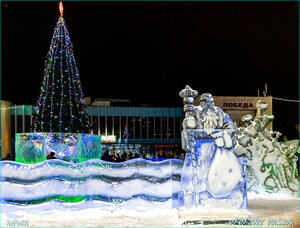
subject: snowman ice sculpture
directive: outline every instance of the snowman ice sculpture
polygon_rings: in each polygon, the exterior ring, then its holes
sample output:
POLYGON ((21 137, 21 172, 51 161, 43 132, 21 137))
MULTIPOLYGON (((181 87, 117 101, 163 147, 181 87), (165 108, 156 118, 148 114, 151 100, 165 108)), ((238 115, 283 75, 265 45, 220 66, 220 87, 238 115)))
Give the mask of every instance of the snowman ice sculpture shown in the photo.
POLYGON ((182 124, 183 130, 181 134, 182 144, 182 148, 187 152, 185 159, 181 177, 181 190, 179 193, 179 205, 188 208, 195 206, 202 208, 247 208, 246 181, 246 166, 244 158, 238 158, 233 150, 233 138, 235 134, 235 126, 229 116, 218 107, 214 106, 213 98, 211 94, 205 93, 201 95, 199 106, 193 106, 194 98, 199 93, 195 90, 193 90, 187 85, 185 89, 181 91, 179 95, 183 98, 185 117, 182 124))

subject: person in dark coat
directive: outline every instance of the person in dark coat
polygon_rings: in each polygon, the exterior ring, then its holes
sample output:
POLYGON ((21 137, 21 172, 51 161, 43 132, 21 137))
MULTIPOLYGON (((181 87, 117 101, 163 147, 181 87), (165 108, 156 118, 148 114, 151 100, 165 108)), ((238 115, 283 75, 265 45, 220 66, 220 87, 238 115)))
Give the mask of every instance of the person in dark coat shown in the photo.
POLYGON ((112 157, 109 155, 109 151, 107 149, 103 155, 102 154, 101 160, 106 161, 112 161, 112 157))
POLYGON ((58 158, 55 153, 56 152, 51 151, 49 155, 48 154, 46 158, 48 159, 46 160, 53 159, 57 159, 58 158))

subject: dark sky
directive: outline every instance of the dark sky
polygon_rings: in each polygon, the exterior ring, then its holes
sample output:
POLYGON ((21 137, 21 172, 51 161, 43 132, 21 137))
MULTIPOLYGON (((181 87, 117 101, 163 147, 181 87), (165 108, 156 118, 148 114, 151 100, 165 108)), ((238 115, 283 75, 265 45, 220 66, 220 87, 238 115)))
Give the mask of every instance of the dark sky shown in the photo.
MULTIPOLYGON (((263 90, 264 83, 268 83, 268 94, 279 98, 299 99, 298 56, 299 25, 298 20, 298 2, 241 3, 165 2, 122 2, 64 2, 64 15, 73 44, 85 96, 108 98, 129 98, 133 104, 148 104, 156 106, 182 106, 182 99, 177 95, 187 84, 201 93, 208 92, 220 96, 257 96, 257 89, 263 90)), ((45 57, 48 51, 55 24, 59 16, 57 2, 10 3, 2 2, 2 98, 17 104, 35 104, 42 81, 45 57)), ((290 121, 297 121, 299 113, 297 103, 274 101, 275 118, 286 118, 288 108, 290 121)))

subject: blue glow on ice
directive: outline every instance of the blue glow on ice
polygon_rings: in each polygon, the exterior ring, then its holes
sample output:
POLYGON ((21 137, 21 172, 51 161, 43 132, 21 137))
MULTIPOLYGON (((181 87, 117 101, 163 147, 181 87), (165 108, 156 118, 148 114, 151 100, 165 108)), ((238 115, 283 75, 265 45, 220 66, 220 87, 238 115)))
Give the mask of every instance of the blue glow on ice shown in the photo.
POLYGON ((83 206, 94 205, 101 207, 109 207, 116 208, 120 206, 124 206, 133 208, 147 208, 151 207, 162 208, 173 208, 178 206, 177 198, 180 187, 180 178, 183 161, 178 159, 171 159, 158 162, 153 162, 142 159, 134 159, 119 163, 115 163, 98 160, 91 160, 80 163, 72 163, 55 159, 33 164, 25 164, 9 161, 1 161, 2 171, 1 184, 2 186, 1 205, 8 210, 19 207, 28 210, 34 210, 36 208, 48 210, 51 207, 45 205, 53 204, 55 208, 64 207, 68 205, 74 209, 79 209, 83 206))

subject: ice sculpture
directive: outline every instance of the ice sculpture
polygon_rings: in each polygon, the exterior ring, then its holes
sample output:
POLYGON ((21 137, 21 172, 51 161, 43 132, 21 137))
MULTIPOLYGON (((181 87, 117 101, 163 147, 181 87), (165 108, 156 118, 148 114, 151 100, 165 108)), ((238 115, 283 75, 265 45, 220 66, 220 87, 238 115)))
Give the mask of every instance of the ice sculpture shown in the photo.
POLYGON ((72 163, 64 161, 58 159, 54 159, 34 164, 25 164, 9 161, 0 161, 2 178, 0 183, 2 187, 1 200, 1 208, 5 208, 6 211, 22 209, 25 210, 36 210, 43 207, 47 210, 70 208, 74 209, 80 209, 90 207, 107 208, 108 211, 119 209, 123 207, 127 209, 146 210, 154 208, 176 208, 178 205, 178 192, 180 188, 180 177, 183 161, 178 159, 170 159, 160 162, 153 162, 142 159, 134 159, 119 163, 106 162, 101 160, 91 160, 80 163, 72 163), (30 205, 37 205, 37 207, 30 207, 30 205))
POLYGON ((51 150, 55 153, 58 158, 67 161, 76 162, 80 162, 92 159, 100 159, 101 155, 101 137, 97 135, 82 134, 74 133, 42 133, 36 132, 34 133, 16 133, 16 161, 24 163, 33 163, 40 162, 46 160, 46 156, 50 154, 51 150))
POLYGON ((182 172, 181 181, 182 187, 179 196, 179 205, 189 208, 193 206, 198 206, 202 208, 220 207, 227 208, 246 208, 247 206, 245 159, 237 157, 233 150, 233 142, 232 138, 236 130, 234 125, 229 116, 218 107, 214 106, 212 95, 207 93, 202 94, 200 100, 200 106, 193 106, 194 98, 199 93, 187 86, 179 95, 183 98, 185 117, 182 124, 183 130, 181 134, 182 142, 182 148, 187 152, 182 172))
POLYGON ((239 128, 237 135, 237 143, 234 150, 238 156, 245 155, 247 159, 248 192, 254 192, 258 194, 270 193, 274 194, 291 196, 297 194, 299 188, 297 168, 297 157, 299 140, 286 141, 285 143, 277 141, 282 133, 266 129, 274 118, 274 116, 265 114, 268 105, 264 100, 259 100, 256 104, 257 111, 254 119, 250 114, 243 117, 242 120, 244 127, 239 128))

